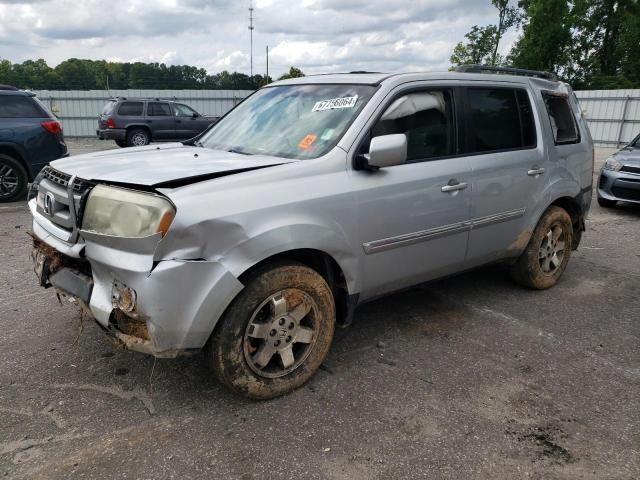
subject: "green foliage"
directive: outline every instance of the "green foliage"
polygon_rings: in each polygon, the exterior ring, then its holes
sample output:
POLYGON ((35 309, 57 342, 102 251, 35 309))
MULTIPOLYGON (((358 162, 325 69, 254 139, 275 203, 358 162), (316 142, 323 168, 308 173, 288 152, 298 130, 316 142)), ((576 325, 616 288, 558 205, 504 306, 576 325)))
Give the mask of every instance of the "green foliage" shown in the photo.
POLYGON ((282 75, 278 78, 278 80, 282 80, 286 79, 304 77, 305 75, 301 70, 297 68, 292 66, 288 72, 282 75))
POLYGON ((466 43, 460 42, 455 47, 450 60, 453 65, 476 64, 500 65, 504 61, 498 53, 499 43, 505 33, 511 28, 518 25, 520 21, 520 14, 518 8, 509 5, 509 0, 491 0, 491 2, 498 10, 498 25, 488 25, 485 27, 481 27, 474 25, 471 30, 465 35, 466 43))
MULTIPOLYGON (((254 90, 272 81, 272 79, 261 75, 248 76, 242 73, 224 71, 210 76, 204 69, 186 65, 178 66, 169 66, 159 63, 121 63, 71 58, 62 62, 54 68, 49 67, 43 59, 29 60, 19 64, 0 59, 0 84, 8 84, 21 88, 37 90, 72 90, 109 89, 231 89, 254 90)), ((292 70, 300 71, 292 66, 292 70)))
POLYGON ((465 36, 467 43, 459 42, 456 46, 452 54, 450 60, 453 65, 478 64, 486 64, 491 63, 495 48, 495 38, 497 33, 497 29, 493 24, 486 27, 479 27, 475 24, 465 36))
POLYGON ((475 26, 465 35, 466 43, 459 42, 454 49, 451 61, 454 65, 468 63, 501 64, 522 68, 554 72, 577 88, 588 89, 640 88, 640 56, 637 51, 640 44, 640 1, 634 0, 520 0, 517 7, 509 7, 509 0, 490 0, 499 12, 499 25, 475 26), (514 25, 522 25, 522 34, 513 47, 506 59, 501 59, 497 52, 498 43, 505 32, 514 25), (488 48, 493 44, 493 54, 488 48))

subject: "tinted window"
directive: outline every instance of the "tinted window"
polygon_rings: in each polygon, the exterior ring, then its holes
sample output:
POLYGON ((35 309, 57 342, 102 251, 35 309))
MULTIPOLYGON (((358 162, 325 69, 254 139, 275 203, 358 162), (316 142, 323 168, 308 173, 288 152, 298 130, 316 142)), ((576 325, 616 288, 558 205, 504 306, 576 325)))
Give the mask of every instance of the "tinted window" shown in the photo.
MULTIPOLYGON (((468 93, 469 106, 471 115, 470 130, 470 148, 472 152, 481 152, 522 148, 528 146, 523 136, 520 119, 521 115, 519 109, 515 89, 469 88, 468 93)), ((528 99, 524 107, 524 116, 527 116, 526 110, 528 99)), ((529 128, 531 128, 531 120, 529 120, 529 128)), ((530 115, 530 106, 528 105, 530 115)))
POLYGON ((147 116, 172 116, 171 109, 168 103, 156 102, 149 102, 147 108, 147 116))
POLYGON ((535 125, 532 108, 528 94, 525 90, 516 90, 516 94, 520 116, 523 144, 524 147, 533 147, 537 144, 535 125))
POLYGON ((570 106, 566 97, 559 97, 547 95, 543 95, 553 132, 556 144, 575 143, 579 142, 579 138, 574 117, 570 106))
POLYGON ((0 98, 0 118, 40 118, 48 116, 38 106, 31 97, 24 96, 2 95, 0 98))
POLYGON ((192 117, 194 113, 196 115, 196 111, 189 107, 185 105, 181 104, 174 104, 175 112, 176 112, 176 116, 183 117, 192 117))
POLYGON ((393 101, 385 111, 372 130, 372 138, 377 136, 406 133, 408 143, 407 154, 408 161, 440 157, 455 154, 454 129, 451 94, 447 91, 432 90, 434 91, 414 92, 400 97, 393 101))
POLYGON ((120 106, 118 110, 118 114, 124 116, 138 116, 142 115, 143 107, 143 102, 123 102, 120 106))

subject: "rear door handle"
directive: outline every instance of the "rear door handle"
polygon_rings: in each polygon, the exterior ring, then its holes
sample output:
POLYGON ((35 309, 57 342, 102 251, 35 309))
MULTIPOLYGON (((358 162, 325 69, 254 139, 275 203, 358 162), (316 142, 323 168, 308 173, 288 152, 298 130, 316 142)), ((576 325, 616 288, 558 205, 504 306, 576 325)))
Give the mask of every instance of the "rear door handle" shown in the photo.
POLYGON ((468 183, 464 182, 458 182, 454 179, 451 179, 448 184, 441 187, 441 191, 446 193, 448 192, 452 192, 465 189, 468 187, 468 183))
POLYGON ((534 166, 534 168, 528 171, 527 174, 530 176, 537 176, 542 174, 546 171, 545 170, 544 168, 535 168, 534 166))

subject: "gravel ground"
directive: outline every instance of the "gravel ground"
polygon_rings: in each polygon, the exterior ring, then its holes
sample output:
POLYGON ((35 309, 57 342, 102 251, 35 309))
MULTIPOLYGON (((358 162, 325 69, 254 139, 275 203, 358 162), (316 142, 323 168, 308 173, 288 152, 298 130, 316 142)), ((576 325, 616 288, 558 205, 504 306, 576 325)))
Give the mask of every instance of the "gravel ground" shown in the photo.
MULTIPOLYGON (((307 386, 283 398, 267 402, 252 402, 235 397, 212 379, 201 358, 160 360, 115 348, 91 321, 82 326, 78 312, 70 305, 60 306, 53 291, 37 288, 29 256, 29 215, 23 203, 0 206, 0 328, 0 476, 21 479, 115 478, 362 479, 417 478, 440 479, 640 479, 640 253, 640 208, 627 206, 605 211, 594 203, 581 246, 574 254, 560 285, 550 291, 536 292, 514 287, 502 266, 494 266, 414 288, 361 307, 351 328, 338 330, 333 347, 324 366, 307 386)), ((72 153, 111 146, 109 142, 69 141, 72 153)), ((600 150, 598 164, 611 152, 600 150)))

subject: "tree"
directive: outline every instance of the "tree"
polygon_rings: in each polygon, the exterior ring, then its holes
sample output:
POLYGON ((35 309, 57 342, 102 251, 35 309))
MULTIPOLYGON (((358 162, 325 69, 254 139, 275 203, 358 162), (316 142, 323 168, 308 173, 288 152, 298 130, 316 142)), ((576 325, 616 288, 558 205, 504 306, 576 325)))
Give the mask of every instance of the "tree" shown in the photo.
POLYGON ((493 24, 482 28, 474 24, 471 31, 464 35, 467 40, 466 44, 462 42, 457 44, 450 58, 452 65, 478 64, 495 63, 496 59, 492 58, 494 55, 495 49, 494 45, 497 34, 497 29, 493 24))
POLYGON ((288 72, 287 72, 279 77, 278 80, 282 80, 286 79, 304 77, 305 75, 301 70, 295 67, 291 66, 288 72))
POLYGON ((452 65, 477 64, 501 65, 504 61, 498 53, 499 44, 502 38, 507 31, 518 24, 520 20, 519 8, 509 5, 509 0, 491 0, 492 5, 498 9, 498 25, 489 25, 482 27, 474 25, 465 36, 467 43, 459 42, 456 46, 450 59, 452 65))
POLYGON ((523 27, 523 34, 514 46, 509 57, 510 62, 516 67, 521 68, 550 71, 562 73, 563 67, 569 64, 569 53, 572 42, 572 27, 573 23, 569 3, 565 1, 553 0, 529 0, 525 5, 526 21, 523 27))

